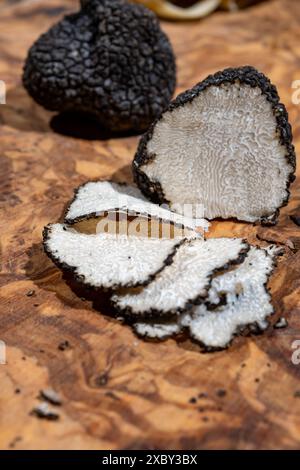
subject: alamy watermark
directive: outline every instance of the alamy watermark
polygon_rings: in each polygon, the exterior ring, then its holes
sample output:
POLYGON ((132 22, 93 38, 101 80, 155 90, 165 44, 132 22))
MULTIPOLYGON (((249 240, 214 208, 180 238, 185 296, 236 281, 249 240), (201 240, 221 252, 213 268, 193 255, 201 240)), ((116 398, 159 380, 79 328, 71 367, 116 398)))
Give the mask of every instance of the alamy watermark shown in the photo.
POLYGON ((300 340, 294 340, 292 344, 291 343, 291 348, 294 350, 291 357, 291 362, 295 365, 300 365, 300 340))
POLYGON ((192 229, 201 234, 208 230, 209 224, 204 218, 204 209, 202 204, 185 204, 181 206, 156 205, 152 205, 145 207, 144 201, 136 202, 133 207, 129 199, 123 195, 115 206, 115 210, 94 214, 100 219, 97 223, 95 229, 95 233, 104 233, 151 238, 181 238, 189 235, 192 229))
POLYGON ((296 105, 299 105, 300 103, 300 80, 294 80, 291 86, 294 91, 293 90, 292 97, 292 103, 296 105))
POLYGON ((4 81, 0 80, 0 105, 2 104, 6 104, 6 85, 4 81))
POLYGON ((4 341, 0 340, 0 365, 5 365, 6 363, 6 345, 4 341))

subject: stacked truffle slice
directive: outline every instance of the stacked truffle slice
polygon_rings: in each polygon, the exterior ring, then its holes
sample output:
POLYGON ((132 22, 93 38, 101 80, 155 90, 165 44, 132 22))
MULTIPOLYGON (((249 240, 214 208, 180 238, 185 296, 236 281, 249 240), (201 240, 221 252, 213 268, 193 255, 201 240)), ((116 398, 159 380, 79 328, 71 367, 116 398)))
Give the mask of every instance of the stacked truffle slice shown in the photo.
POLYGON ((208 348, 222 348, 228 345, 234 335, 244 326, 255 323, 260 328, 266 327, 266 318, 272 311, 269 295, 266 290, 266 282, 271 272, 275 253, 274 249, 267 250, 251 247, 242 239, 235 238, 203 239, 203 231, 206 227, 205 221, 192 219, 172 212, 148 202, 135 187, 108 182, 90 182, 79 188, 66 214, 65 223, 48 225, 44 231, 44 244, 46 252, 59 267, 68 272, 78 281, 89 288, 109 291, 117 314, 124 316, 139 335, 161 339, 179 333, 184 329, 208 348), (93 233, 82 230, 85 223, 96 223, 112 212, 146 220, 148 224, 154 219, 160 223, 168 223, 179 229, 173 237, 150 237, 137 234, 100 232, 93 233))
POLYGON ((171 318, 162 317, 154 322, 150 321, 138 321, 133 325, 138 335, 162 339, 178 334, 185 329, 189 330, 190 336, 203 345, 207 350, 222 349, 228 346, 236 335, 253 331, 264 331, 268 325, 267 317, 273 313, 270 295, 266 286, 274 265, 276 257, 281 251, 272 246, 265 249, 251 247, 244 261, 240 264, 236 264, 234 268, 218 275, 213 278, 205 301, 187 311, 171 318))

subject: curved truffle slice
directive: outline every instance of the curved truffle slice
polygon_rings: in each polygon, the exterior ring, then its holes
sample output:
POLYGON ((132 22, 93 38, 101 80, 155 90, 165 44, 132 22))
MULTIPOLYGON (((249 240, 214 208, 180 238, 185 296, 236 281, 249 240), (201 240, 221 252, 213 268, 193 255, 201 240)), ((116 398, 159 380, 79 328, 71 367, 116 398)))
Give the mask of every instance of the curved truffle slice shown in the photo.
POLYGON ((213 273, 221 269, 225 269, 229 263, 237 263, 242 261, 249 247, 242 239, 224 238, 203 240, 198 239, 187 240, 179 247, 174 256, 172 262, 159 273, 152 282, 138 293, 127 293, 123 295, 116 295, 112 296, 112 302, 117 309, 123 313, 137 317, 148 317, 146 316, 173 314, 190 307, 206 297, 213 273))
POLYGON ((174 321, 173 322, 169 322, 161 323, 139 322, 134 324, 133 327, 136 333, 140 336, 155 339, 165 339, 179 333, 182 328, 180 324, 174 321))
POLYGON ((101 233, 94 235, 88 235, 77 232, 73 229, 61 224, 54 224, 46 227, 44 231, 44 247, 50 258, 63 270, 71 271, 75 279, 88 286, 95 288, 111 289, 119 287, 126 287, 147 284, 166 265, 171 262, 178 245, 178 240, 130 237, 123 235, 116 235, 101 233))
POLYGON ((141 141, 133 163, 133 169, 136 182, 145 195, 155 202, 169 202, 172 209, 181 212, 185 204, 192 204, 195 208, 201 203, 204 208, 204 216, 209 219, 218 218, 232 218, 252 222, 258 221, 271 223, 275 221, 279 208, 287 203, 289 196, 289 185, 294 180, 295 158, 291 128, 285 106, 279 102, 277 90, 267 77, 252 67, 248 66, 235 69, 228 69, 210 76, 190 90, 178 96, 144 136, 141 141))
POLYGON ((210 288, 208 299, 210 303, 209 307, 204 304, 197 306, 192 313, 188 313, 182 316, 181 321, 182 326, 188 326, 192 336, 208 348, 223 348, 227 347, 235 335, 240 331, 253 324, 262 330, 268 326, 267 317, 274 311, 270 301, 270 296, 266 287, 267 280, 272 271, 276 250, 272 249, 267 250, 251 247, 248 255, 244 262, 235 269, 220 276, 215 277, 210 288), (225 296, 225 306, 221 303, 225 296))
POLYGON ((37 40, 30 49, 24 66, 23 83, 28 92, 39 104, 52 111, 67 111, 86 112, 95 115, 102 126, 112 131, 120 132, 129 130, 139 132, 146 130, 154 119, 163 111, 168 104, 174 91, 176 79, 176 71, 174 55, 169 40, 160 27, 159 22, 154 13, 141 5, 135 5, 123 0, 90 0, 81 2, 82 6, 79 12, 65 17, 37 40))
POLYGON ((183 216, 153 203, 149 202, 142 194, 138 188, 124 184, 116 183, 108 181, 100 181, 96 182, 89 182, 79 187, 75 193, 75 196, 68 209, 65 218, 65 223, 72 224, 88 217, 93 217, 111 211, 123 211, 128 213, 158 218, 165 222, 169 222, 180 225, 192 230, 199 227, 204 229, 208 229, 208 222, 203 219, 194 219, 193 217, 183 216))

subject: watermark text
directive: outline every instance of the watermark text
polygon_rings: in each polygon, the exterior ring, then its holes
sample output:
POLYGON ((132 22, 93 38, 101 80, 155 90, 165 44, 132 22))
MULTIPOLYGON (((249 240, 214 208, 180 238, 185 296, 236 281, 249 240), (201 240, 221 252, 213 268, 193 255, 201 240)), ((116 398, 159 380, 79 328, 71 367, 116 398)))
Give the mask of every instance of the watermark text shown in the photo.
POLYGON ((0 80, 0 104, 6 104, 6 85, 4 81, 0 80))

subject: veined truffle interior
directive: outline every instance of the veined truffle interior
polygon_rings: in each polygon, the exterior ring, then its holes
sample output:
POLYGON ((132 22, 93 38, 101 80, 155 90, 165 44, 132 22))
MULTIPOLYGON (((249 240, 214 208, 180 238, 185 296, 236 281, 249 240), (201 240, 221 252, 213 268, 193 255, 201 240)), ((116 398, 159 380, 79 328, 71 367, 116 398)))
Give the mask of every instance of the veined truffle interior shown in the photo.
POLYGON ((153 134, 147 145, 147 153, 155 158, 141 166, 141 170, 152 180, 160 183, 166 200, 181 207, 173 208, 181 214, 182 204, 192 204, 196 214, 196 205, 202 204, 204 208, 204 216, 210 219, 218 217, 227 218, 234 217, 252 222, 263 216, 271 215, 283 203, 287 196, 287 182, 291 168, 285 157, 286 148, 278 141, 276 120, 271 106, 259 87, 254 87, 238 82, 232 83, 224 83, 219 86, 209 86, 190 102, 165 113, 155 126, 153 134))

